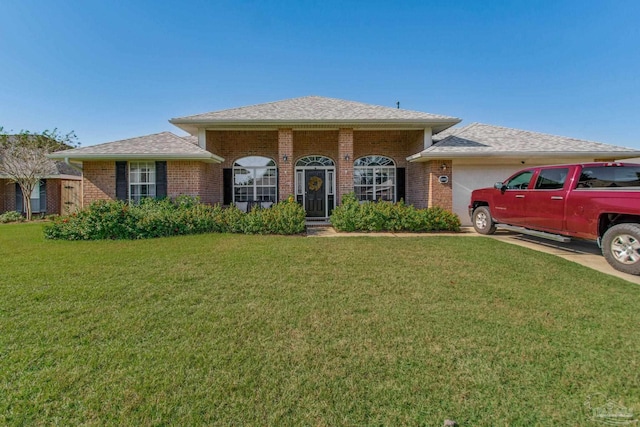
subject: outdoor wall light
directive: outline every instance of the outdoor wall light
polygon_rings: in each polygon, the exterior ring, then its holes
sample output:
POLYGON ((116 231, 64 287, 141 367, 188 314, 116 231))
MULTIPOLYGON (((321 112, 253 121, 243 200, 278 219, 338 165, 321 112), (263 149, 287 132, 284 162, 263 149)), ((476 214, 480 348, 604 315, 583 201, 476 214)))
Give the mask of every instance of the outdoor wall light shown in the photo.
POLYGON ((445 163, 442 163, 440 168, 441 168, 442 171, 444 171, 448 168, 447 167, 445 163))
POLYGON ((285 153, 283 156, 283 161, 286 162, 287 162, 288 158, 288 157, 285 153))
POLYGON ((350 157, 347 153, 344 157, 344 159, 345 161, 349 161, 350 157))

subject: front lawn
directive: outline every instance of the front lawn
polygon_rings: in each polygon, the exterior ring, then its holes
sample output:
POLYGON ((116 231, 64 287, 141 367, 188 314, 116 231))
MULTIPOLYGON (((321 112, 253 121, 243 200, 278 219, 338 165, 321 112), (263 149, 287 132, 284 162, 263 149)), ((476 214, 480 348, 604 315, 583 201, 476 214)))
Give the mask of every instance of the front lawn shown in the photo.
POLYGON ((435 236, 412 238, 350 237, 333 239, 215 234, 135 241, 68 242, 43 240, 42 224, 0 224, 0 424, 113 425, 441 425, 446 417, 464 426, 497 425, 584 425, 590 423, 585 400, 610 399, 640 415, 640 287, 549 255, 484 238, 435 236))

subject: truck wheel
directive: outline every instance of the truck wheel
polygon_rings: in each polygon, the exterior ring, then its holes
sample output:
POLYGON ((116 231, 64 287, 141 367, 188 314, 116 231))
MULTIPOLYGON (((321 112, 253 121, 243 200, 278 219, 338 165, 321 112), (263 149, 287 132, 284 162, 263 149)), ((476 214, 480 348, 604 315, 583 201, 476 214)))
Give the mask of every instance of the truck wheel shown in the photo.
POLYGON ((473 211, 472 220, 474 229, 481 234, 487 235, 494 234, 496 230, 496 226, 492 219, 488 206, 480 206, 473 211))
POLYGON ((604 233, 602 241, 602 253, 609 264, 616 269, 623 272, 636 275, 640 275, 640 224, 624 223, 613 226, 604 233))

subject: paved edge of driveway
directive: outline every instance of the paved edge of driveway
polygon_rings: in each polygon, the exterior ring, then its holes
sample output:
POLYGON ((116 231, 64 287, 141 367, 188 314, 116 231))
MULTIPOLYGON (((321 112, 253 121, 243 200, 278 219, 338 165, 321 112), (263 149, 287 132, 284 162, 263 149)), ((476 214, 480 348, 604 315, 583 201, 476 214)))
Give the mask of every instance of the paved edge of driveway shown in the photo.
POLYGON ((459 233, 442 232, 430 233, 394 233, 390 232, 370 233, 351 232, 353 233, 338 232, 331 226, 325 227, 308 227, 307 232, 307 237, 425 237, 449 236, 456 237, 472 237, 489 238, 510 244, 516 245, 537 251, 557 256, 569 261, 574 262, 597 271, 614 276, 635 284, 640 284, 640 276, 631 275, 616 270, 608 264, 603 256, 597 250, 597 245, 593 243, 594 247, 587 251, 572 248, 570 244, 565 247, 557 245, 552 241, 539 242, 527 240, 523 234, 508 232, 502 232, 489 236, 480 235, 471 227, 462 227, 459 233))

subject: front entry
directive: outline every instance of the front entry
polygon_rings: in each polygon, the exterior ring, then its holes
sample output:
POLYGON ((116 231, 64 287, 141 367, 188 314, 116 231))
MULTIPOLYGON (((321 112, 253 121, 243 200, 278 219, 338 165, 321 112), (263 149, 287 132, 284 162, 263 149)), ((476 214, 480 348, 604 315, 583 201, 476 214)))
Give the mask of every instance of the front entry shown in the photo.
POLYGON ((325 209, 326 191, 325 170, 321 169, 321 170, 305 170, 306 196, 305 208, 307 217, 322 217, 326 216, 325 209))

